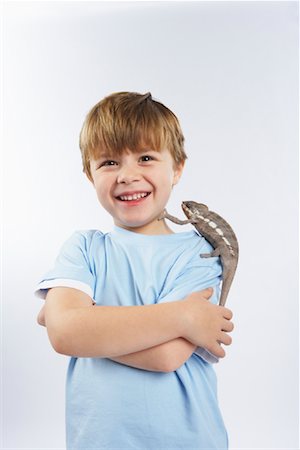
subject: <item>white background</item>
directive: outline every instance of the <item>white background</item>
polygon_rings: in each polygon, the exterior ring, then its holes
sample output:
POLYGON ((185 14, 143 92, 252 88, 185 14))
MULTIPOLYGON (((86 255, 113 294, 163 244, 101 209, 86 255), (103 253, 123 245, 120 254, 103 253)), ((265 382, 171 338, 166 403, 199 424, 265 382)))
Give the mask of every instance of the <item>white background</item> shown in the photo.
POLYGON ((189 157, 184 174, 168 206, 169 213, 183 217, 180 208, 181 200, 196 200, 207 204, 231 223, 239 239, 241 252, 239 268, 227 304, 234 312, 235 331, 226 358, 217 365, 220 404, 228 430, 232 449, 298 449, 298 339, 297 244, 298 216, 297 212, 298 118, 298 2, 24 2, 8 2, 4 5, 3 62, 4 89, 3 152, 4 207, 2 311, 3 316, 2 368, 3 448, 64 448, 64 384, 68 358, 55 353, 50 346, 45 329, 37 325, 36 317, 42 302, 32 295, 36 282, 51 267, 62 243, 76 229, 98 229, 109 231, 113 221, 99 205, 93 188, 82 173, 78 136, 86 113, 99 100, 113 92, 124 91, 151 92, 154 97, 173 110, 180 120, 186 139, 186 150, 189 157))

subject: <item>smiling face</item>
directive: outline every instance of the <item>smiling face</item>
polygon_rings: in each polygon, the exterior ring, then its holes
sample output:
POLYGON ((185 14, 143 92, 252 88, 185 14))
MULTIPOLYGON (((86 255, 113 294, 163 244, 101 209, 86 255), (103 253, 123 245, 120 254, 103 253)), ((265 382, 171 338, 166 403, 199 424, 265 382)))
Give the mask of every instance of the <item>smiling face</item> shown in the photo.
POLYGON ((144 149, 138 152, 132 152, 127 149, 120 156, 114 157, 103 155, 96 159, 91 160, 90 165, 92 180, 100 203, 113 218, 115 225, 133 231, 145 234, 168 234, 172 232, 167 226, 164 220, 158 221, 158 217, 163 211, 171 194, 172 188, 178 181, 181 175, 184 163, 176 166, 168 149, 159 151, 144 149))

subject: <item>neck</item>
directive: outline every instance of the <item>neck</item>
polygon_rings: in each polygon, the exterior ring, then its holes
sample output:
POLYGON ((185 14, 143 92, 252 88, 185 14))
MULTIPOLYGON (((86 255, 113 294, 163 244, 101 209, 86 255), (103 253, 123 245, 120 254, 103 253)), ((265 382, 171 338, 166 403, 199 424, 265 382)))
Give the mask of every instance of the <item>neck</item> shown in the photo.
POLYGON ((149 235, 157 235, 172 234, 174 233, 168 226, 164 219, 162 220, 156 221, 149 224, 144 225, 135 227, 133 226, 127 226, 123 224, 115 223, 116 225, 120 227, 136 233, 144 234, 149 235))

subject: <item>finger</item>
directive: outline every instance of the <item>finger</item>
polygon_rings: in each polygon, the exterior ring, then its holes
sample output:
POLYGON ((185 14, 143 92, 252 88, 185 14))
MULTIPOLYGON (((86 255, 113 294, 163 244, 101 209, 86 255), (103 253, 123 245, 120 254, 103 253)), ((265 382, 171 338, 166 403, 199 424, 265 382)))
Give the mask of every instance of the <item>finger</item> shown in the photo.
POLYGON ((213 292, 213 288, 210 287, 205 289, 201 291, 200 290, 201 295, 206 299, 208 299, 212 296, 213 292))
POLYGON ((217 342, 209 349, 208 349, 210 352, 218 358, 222 358, 225 357, 226 354, 224 350, 221 346, 219 342, 217 342))
POLYGON ((229 320, 231 320, 233 316, 233 315, 232 311, 227 308, 223 308, 223 317, 229 320))
POLYGON ((222 331, 230 332, 233 331, 234 327, 234 325, 231 321, 227 320, 224 320, 222 324, 222 331))
POLYGON ((232 341, 232 339, 227 333, 223 332, 221 332, 220 337, 220 342, 226 345, 231 345, 232 341))

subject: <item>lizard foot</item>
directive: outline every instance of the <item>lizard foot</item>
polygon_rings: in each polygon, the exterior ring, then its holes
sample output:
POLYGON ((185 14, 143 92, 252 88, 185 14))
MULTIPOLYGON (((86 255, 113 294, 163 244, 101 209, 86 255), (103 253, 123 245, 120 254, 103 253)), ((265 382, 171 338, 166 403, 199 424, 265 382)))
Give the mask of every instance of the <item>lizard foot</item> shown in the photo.
POLYGON ((158 220, 163 220, 165 217, 166 219, 168 214, 166 208, 157 219, 158 220))
POLYGON ((165 209, 162 214, 158 217, 158 220, 167 219, 174 223, 179 225, 183 225, 191 223, 196 223, 195 220, 187 219, 189 220, 181 220, 177 218, 176 217, 169 214, 166 209, 165 209))
POLYGON ((214 249, 211 253, 204 253, 200 254, 200 257, 205 258, 215 257, 220 256, 220 252, 218 248, 214 249))

